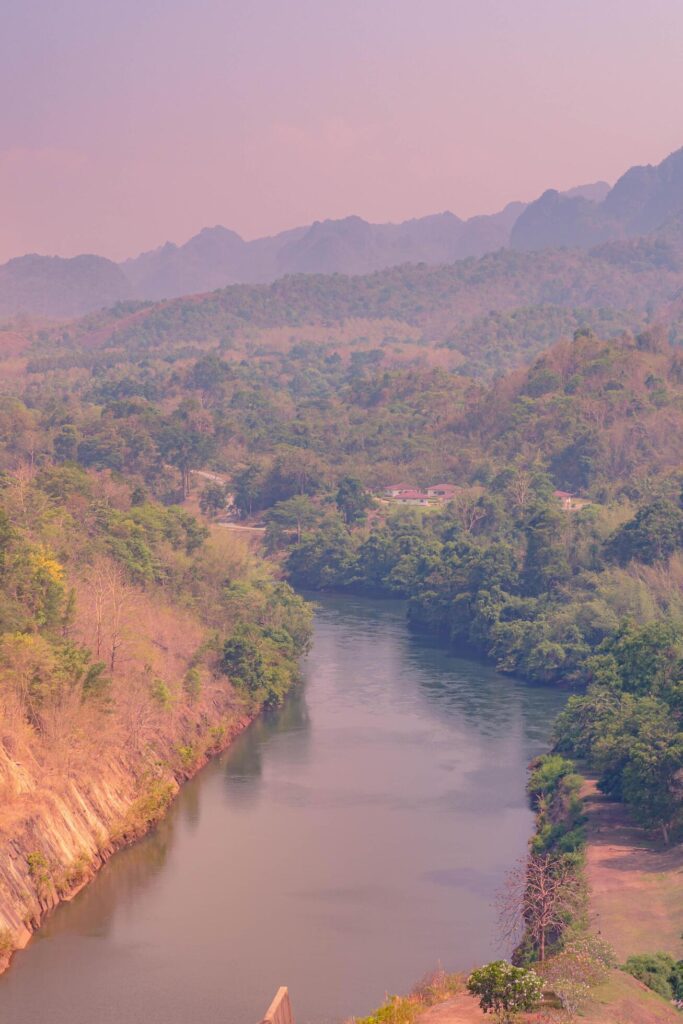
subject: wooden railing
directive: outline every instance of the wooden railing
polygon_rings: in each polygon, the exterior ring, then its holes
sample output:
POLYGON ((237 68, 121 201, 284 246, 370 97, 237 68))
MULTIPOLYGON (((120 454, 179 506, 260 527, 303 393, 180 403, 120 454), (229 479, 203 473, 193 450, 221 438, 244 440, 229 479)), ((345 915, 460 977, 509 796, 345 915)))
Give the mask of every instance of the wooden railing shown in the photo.
POLYGON ((274 998, 260 1024, 294 1024, 294 1022, 289 995, 288 988, 283 986, 279 988, 274 998))

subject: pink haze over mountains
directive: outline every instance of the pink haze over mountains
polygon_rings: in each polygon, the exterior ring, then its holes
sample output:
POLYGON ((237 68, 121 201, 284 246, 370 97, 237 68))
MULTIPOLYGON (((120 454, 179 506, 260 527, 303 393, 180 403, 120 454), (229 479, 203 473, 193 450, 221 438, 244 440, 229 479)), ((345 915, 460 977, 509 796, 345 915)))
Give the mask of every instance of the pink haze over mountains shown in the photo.
POLYGON ((7 101, 0 112, 0 261, 30 251, 69 255, 92 251, 118 260, 171 239, 182 241, 203 226, 222 222, 249 238, 320 219, 357 214, 377 223, 451 209, 461 216, 495 211, 514 199, 530 200, 549 186, 561 189, 600 178, 612 181, 631 164, 658 161, 683 143, 677 100, 683 88, 683 4, 674 0, 573 0, 423 0, 251 0, 111 0, 4 0, 0 52, 0 84, 7 101))

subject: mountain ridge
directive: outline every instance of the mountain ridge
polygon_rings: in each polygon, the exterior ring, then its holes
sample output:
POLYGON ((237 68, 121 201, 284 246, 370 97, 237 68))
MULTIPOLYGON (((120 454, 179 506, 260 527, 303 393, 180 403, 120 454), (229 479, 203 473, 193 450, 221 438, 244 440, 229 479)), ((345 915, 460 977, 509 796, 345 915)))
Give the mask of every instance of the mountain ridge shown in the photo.
POLYGON ((510 242, 512 248, 528 251, 565 246, 587 249, 603 242, 622 240, 652 233, 664 228, 669 220, 683 212, 683 147, 668 156, 657 165, 640 165, 629 168, 600 201, 586 194, 562 193, 549 189, 525 208, 512 228, 510 242))
MULTIPOLYGON (((395 223, 373 224, 354 214, 337 220, 327 219, 246 242, 237 232, 219 225, 204 228, 180 246, 170 241, 118 264, 103 257, 86 255, 67 258, 34 254, 15 258, 0 267, 0 316, 13 316, 21 313, 66 317, 86 314, 124 300, 139 299, 155 301, 211 291, 233 284, 262 284, 292 273, 342 273, 354 275, 369 273, 404 263, 442 264, 485 254, 508 246, 512 227, 527 205, 515 200, 496 213, 462 219, 448 211, 395 223)), ((602 181, 569 190, 572 195, 601 195, 610 187, 602 181)))

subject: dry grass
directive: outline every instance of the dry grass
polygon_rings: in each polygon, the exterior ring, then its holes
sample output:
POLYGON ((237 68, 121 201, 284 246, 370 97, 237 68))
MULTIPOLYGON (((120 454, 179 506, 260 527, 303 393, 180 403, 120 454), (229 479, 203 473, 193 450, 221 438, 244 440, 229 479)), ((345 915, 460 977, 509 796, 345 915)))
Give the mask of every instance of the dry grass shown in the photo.
POLYGON ((683 916, 683 845, 666 848, 652 842, 649 836, 630 822, 622 805, 612 804, 599 794, 593 782, 587 784, 585 793, 588 816, 587 876, 591 892, 592 927, 612 945, 621 961, 633 954, 658 951, 668 952, 677 959, 683 957, 683 942, 681 935, 683 916))

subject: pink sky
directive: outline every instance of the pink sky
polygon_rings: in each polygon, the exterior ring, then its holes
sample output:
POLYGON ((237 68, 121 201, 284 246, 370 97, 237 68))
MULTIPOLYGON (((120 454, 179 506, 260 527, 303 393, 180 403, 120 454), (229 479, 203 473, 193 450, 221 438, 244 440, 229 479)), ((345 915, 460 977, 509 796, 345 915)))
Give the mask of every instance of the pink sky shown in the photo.
POLYGON ((513 199, 532 199, 547 187, 565 188, 601 178, 611 181, 633 163, 655 163, 683 144, 680 101, 683 90, 683 2, 677 0, 358 0, 3 0, 0 59, 0 260, 31 251, 68 255, 91 251, 119 259, 170 240, 182 242, 205 225, 223 224, 250 238, 324 218, 358 214, 372 221, 400 220, 448 209, 462 216, 494 211, 513 199))

